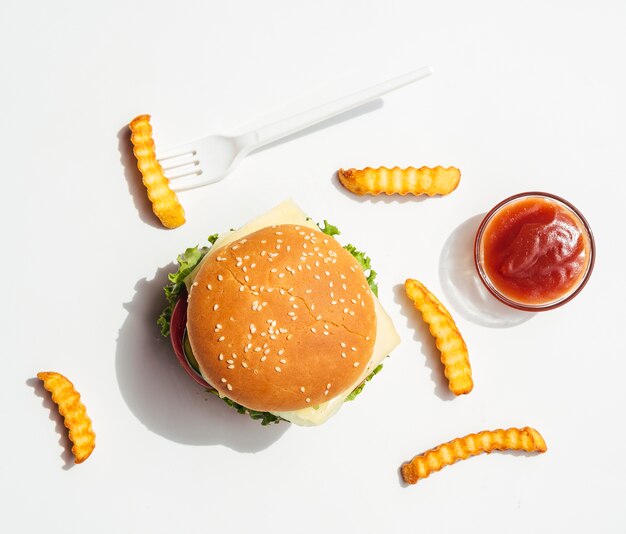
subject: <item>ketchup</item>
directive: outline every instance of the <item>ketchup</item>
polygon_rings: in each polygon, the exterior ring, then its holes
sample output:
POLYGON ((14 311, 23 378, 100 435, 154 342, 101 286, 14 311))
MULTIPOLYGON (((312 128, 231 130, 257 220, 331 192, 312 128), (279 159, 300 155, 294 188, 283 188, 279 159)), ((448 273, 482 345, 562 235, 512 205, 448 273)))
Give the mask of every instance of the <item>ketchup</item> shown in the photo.
POLYGON ((567 204, 544 194, 518 196, 494 209, 485 221, 479 235, 479 247, 477 251, 484 274, 494 289, 507 299, 523 306, 542 306, 557 302, 568 297, 580 286, 590 269, 591 247, 591 235, 584 220, 567 204))

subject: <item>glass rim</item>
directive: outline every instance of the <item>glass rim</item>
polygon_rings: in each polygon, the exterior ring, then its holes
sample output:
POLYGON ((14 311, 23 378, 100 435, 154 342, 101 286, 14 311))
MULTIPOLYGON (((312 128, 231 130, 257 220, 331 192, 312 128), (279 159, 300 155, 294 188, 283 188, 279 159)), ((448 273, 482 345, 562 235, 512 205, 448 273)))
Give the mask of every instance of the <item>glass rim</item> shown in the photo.
POLYGON ((575 206, 563 198, 553 194, 539 191, 530 191, 516 194, 506 198, 494 206, 484 217, 477 230, 474 245, 474 263, 480 279, 488 291, 501 302, 512 308, 524 311, 546 311, 560 307, 577 296, 587 283, 594 268, 596 252, 595 241, 591 228, 587 220, 575 206), (535 197, 544 198, 558 202, 573 213, 580 221, 588 237, 589 247, 589 260, 584 274, 574 288, 560 298, 541 304, 532 304, 519 302, 508 297, 497 289, 484 269, 482 263, 480 251, 484 231, 495 215, 505 206, 517 200, 529 197, 535 197))

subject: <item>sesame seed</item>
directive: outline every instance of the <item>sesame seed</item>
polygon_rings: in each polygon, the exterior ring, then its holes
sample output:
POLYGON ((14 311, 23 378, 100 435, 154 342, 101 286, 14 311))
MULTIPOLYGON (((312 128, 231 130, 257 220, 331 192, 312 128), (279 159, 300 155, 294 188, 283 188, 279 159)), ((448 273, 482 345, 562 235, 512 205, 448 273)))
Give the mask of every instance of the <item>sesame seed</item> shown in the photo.
POLYGON ((224 383, 228 382, 227 381, 225 378, 221 378, 221 382, 224 383))
POLYGON ((345 290, 347 290, 347 286, 344 282, 342 285, 342 288, 345 290))
POLYGON ((256 352, 260 352, 262 350, 261 347, 257 346, 258 347, 255 347, 254 351, 256 352))
POLYGON ((314 274, 314 278, 318 280, 322 279, 321 278, 320 276, 316 274, 315 276, 314 274))
POLYGON ((260 360, 260 361, 264 362, 267 358, 267 356, 265 355, 263 355, 260 360))
POLYGON ((297 320, 297 316, 293 316, 292 319, 293 321, 297 320))
POLYGON ((219 354, 218 358, 221 362, 224 358, 224 355, 223 354, 219 354))
POLYGON ((330 389, 331 387, 331 383, 328 383, 326 387, 326 389, 330 389))
POLYGON ((216 261, 220 262, 225 261, 226 261, 226 258, 222 257, 216 257, 216 261))
POLYGON ((322 315, 320 314, 319 313, 316 317, 316 321, 317 319, 318 321, 322 319, 322 315))
POLYGON ((337 301, 336 300, 332 300, 331 303, 331 305, 336 305, 337 303, 337 301))
POLYGON ((346 358, 347 356, 345 352, 342 352, 341 355, 342 358, 346 358))
POLYGON ((236 353, 232 353, 232 358, 236 359, 237 358, 237 354, 236 353))
POLYGON ((233 388, 231 384, 229 382, 227 385, 227 389, 230 391, 232 391, 233 388))
POLYGON ((325 390, 324 395, 328 395, 329 391, 327 390, 325 390))
POLYGON ((354 316, 355 314, 355 312, 351 310, 349 313, 349 315, 354 316))
POLYGON ((289 341, 290 340, 293 338, 293 334, 288 334, 286 339, 289 341))
POLYGON ((279 273, 278 276, 280 278, 284 278, 285 274, 283 273, 279 273))
POLYGON ((242 361, 241 363, 242 367, 247 368, 248 366, 248 364, 247 363, 242 361))
POLYGON ((211 284, 207 284, 207 286, 206 286, 208 290, 211 290, 212 288, 211 284))
POLYGON ((304 389, 306 388, 302 386, 300 389, 300 390, 303 394, 306 390, 304 389))
POLYGON ((264 350, 264 354, 266 355, 270 353, 271 349, 268 348, 264 350))
POLYGON ((312 293, 312 290, 311 289, 307 289, 306 288, 305 293, 308 294, 312 293))
POLYGON ((275 371, 280 373, 281 372, 281 368, 278 366, 277 366, 273 369, 275 369, 275 371))
POLYGON ((353 365, 355 368, 359 366, 359 362, 354 362, 353 365))
POLYGON ((213 307, 213 310, 216 311, 219 307, 218 303, 217 305, 216 303, 213 307))
POLYGON ((340 278, 344 280, 346 279, 346 276, 344 274, 340 274, 340 278))
POLYGON ((316 330, 313 326, 311 329, 311 332, 316 333, 316 330))
POLYGON ((286 360, 285 359, 281 359, 279 360, 281 364, 286 364, 286 360))
POLYGON ((327 336, 329 335, 329 332, 325 330, 324 332, 323 330, 323 334, 327 336))
POLYGON ((284 349, 279 349, 278 352, 279 357, 281 355, 284 353, 284 349))
POLYGON ((229 364, 227 368, 229 369, 233 369, 235 368, 234 364, 231 364, 230 366, 229 364))
POLYGON ((309 402, 310 404, 311 400, 310 398, 306 398, 305 400, 308 404, 309 402))
POLYGON ((228 362, 226 363, 230 364, 234 364, 234 360, 230 359, 226 361, 228 362))
POLYGON ((224 340, 225 338, 224 336, 220 336, 218 339, 219 342, 220 340, 220 342, 224 340))
POLYGON ((348 308, 344 308, 343 311, 343 313, 348 313, 349 311, 349 309, 348 308))
POLYGON ((217 276, 218 281, 223 281, 223 275, 219 274, 217 276))
POLYGON ((247 275, 244 276, 244 280, 247 284, 249 281, 249 276, 247 275))
POLYGON ((341 343, 341 347, 345 348, 347 346, 345 342, 341 342, 340 345, 341 343))

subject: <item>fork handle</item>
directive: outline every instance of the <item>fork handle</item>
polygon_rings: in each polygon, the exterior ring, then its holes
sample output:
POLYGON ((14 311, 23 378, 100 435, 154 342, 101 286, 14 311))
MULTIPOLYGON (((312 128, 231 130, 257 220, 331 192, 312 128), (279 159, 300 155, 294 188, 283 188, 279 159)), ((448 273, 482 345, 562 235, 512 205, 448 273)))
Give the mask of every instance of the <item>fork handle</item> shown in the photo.
POLYGON ((316 124, 369 102, 389 92, 424 78, 432 74, 433 70, 429 65, 356 92, 273 123, 243 135, 239 138, 247 140, 245 150, 248 152, 316 124))

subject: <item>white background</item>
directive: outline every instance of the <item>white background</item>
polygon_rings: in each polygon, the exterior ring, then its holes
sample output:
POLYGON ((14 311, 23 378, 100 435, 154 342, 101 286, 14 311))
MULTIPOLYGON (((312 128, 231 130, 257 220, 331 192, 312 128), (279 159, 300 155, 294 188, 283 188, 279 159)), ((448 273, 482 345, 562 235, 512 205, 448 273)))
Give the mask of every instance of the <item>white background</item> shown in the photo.
POLYGON ((0 529, 4 532, 466 532, 626 532, 626 507, 624 299, 624 224, 626 120, 626 4, 622 2, 271 2, 4 2, 0 6, 2 193, 3 367, 0 394, 0 529), (341 241, 356 243, 370 254, 379 273, 380 299, 393 318, 403 342, 360 398, 321 428, 301 428, 284 424, 265 428, 231 410, 195 385, 183 372, 154 322, 163 304, 161 289, 176 254, 213 233, 236 227, 290 196, 316 220, 327 218, 342 229, 341 241), (595 233, 598 251, 595 272, 584 291, 563 309, 520 317, 481 299, 470 265, 471 242, 479 215, 510 194, 539 189, 566 197, 586 215, 595 233), (392 94, 366 112, 249 156, 228 180, 181 196, 189 222, 173 232, 160 228, 149 210, 130 157, 126 125, 137 113, 152 113, 157 147, 165 148, 206 134, 239 131, 334 94, 427 64, 435 66, 435 76, 392 94), (409 488, 401 485, 397 468, 412 456, 453 437, 485 429, 526 425, 540 429, 550 449, 543 455, 492 454, 459 463, 409 488), (469 346, 476 386, 470 396, 450 399, 432 339, 399 288, 408 275, 422 280, 449 306, 469 346), (342 190, 333 174, 339 167, 457 165, 464 173, 459 188, 446 198, 357 198, 342 190), (68 374, 81 392, 97 433, 97 449, 85 464, 72 467, 62 424, 34 377, 42 369, 68 374))

